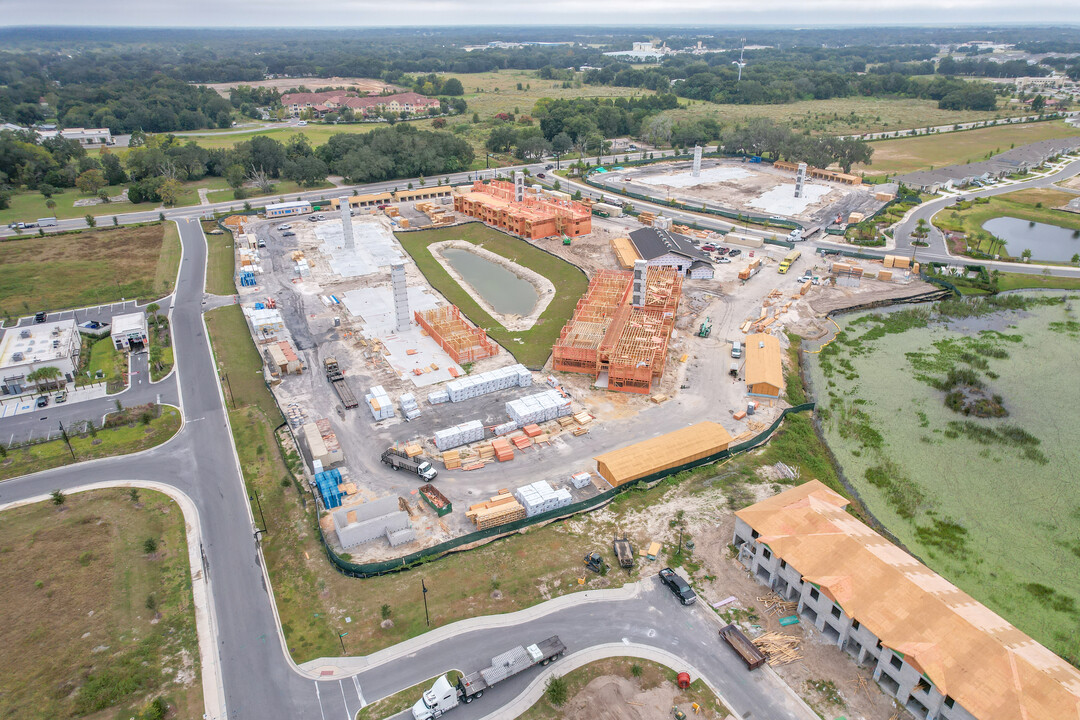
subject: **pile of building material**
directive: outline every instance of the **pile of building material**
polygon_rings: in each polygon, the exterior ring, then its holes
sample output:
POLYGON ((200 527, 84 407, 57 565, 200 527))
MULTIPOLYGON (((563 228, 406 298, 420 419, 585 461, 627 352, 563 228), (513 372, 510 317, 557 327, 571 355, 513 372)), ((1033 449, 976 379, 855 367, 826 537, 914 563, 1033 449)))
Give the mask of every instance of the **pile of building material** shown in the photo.
POLYGON ((333 513, 334 526, 342 547, 347 549, 351 547, 385 537, 393 548, 416 539, 416 535, 410 524, 408 512, 400 510, 399 498, 392 496, 386 496, 373 501, 341 508, 333 513))
POLYGON ((758 602, 762 603, 765 609, 766 614, 771 614, 780 617, 785 617, 793 614, 797 611, 798 603, 796 602, 784 600, 781 596, 774 592, 772 592, 765 596, 757 598, 758 602))
POLYGON ((523 519, 527 516, 525 508, 507 491, 503 490, 488 501, 470 506, 466 516, 476 524, 477 530, 484 530, 497 526, 523 519))
POLYGON ((642 225, 651 226, 655 222, 656 218, 656 214, 652 212, 648 211, 641 211, 638 215, 638 220, 642 225))
POLYGON ((571 482, 576 489, 581 489, 592 483, 592 475, 588 472, 579 472, 571 476, 571 482))
POLYGON ((341 499, 342 494, 339 486, 342 481, 342 477, 340 469, 328 470, 314 473, 314 481, 324 505, 327 510, 338 507, 342 504, 341 499))
POLYGON ((510 418, 519 426, 549 421, 571 414, 571 405, 570 400, 562 396, 558 391, 548 390, 521 398, 506 403, 506 411, 510 418))
POLYGON ((802 655, 798 652, 800 637, 774 632, 770 632, 753 639, 753 643, 767 655, 767 661, 770 666, 775 666, 787 664, 802 659, 802 655))
POLYGON ((422 213, 428 217, 433 225, 438 226, 453 223, 455 219, 454 215, 438 205, 430 202, 417 202, 415 205, 416 210, 422 213))
POLYGON ((238 247, 237 252, 239 263, 239 267, 242 272, 262 273, 262 269, 258 249, 253 249, 238 247))
POLYGON ((245 307, 244 312, 248 317, 257 343, 277 340, 278 336, 284 334, 285 326, 280 310, 272 308, 245 307))
POLYGON ((408 420, 414 419, 420 416, 421 412, 417 404, 415 397, 410 393, 405 393, 399 397, 399 403, 403 413, 408 420))
POLYGON ((396 415, 392 403, 383 386, 374 386, 364 397, 375 421, 379 421, 392 418, 396 415))
POLYGON ((292 252, 290 256, 295 264, 297 272, 300 277, 308 277, 310 274, 310 266, 302 251, 297 250, 292 252))
POLYGON ((440 450, 446 450, 463 445, 482 440, 484 436, 484 427, 479 420, 472 420, 447 429, 435 431, 434 440, 436 447, 440 450))
POLYGON ((509 461, 514 459, 514 452, 509 440, 505 438, 497 438, 491 442, 491 446, 494 452, 495 459, 501 462, 509 461))
POLYGON ((286 341, 268 344, 264 351, 264 357, 267 361, 272 376, 278 376, 290 374, 302 374, 303 366, 290 344, 286 341))
POLYGON ((527 387, 532 385, 532 375, 524 365, 518 364, 451 381, 446 385, 446 389, 452 402, 458 402, 499 390, 517 387, 527 387))
POLYGON ((442 453, 442 460, 446 469, 450 470, 462 468, 462 464, 460 451, 456 450, 449 450, 442 453))
POLYGON ((450 398, 449 392, 445 390, 440 390, 429 393, 428 398, 428 402, 433 405, 449 402, 450 398))
POLYGON ((564 488, 556 490, 546 481, 538 481, 517 489, 515 495, 525 510, 527 516, 529 517, 570 505, 572 501, 572 497, 569 491, 564 488))
POLYGON ((502 436, 508 434, 517 430, 519 426, 516 421, 511 421, 498 425, 493 428, 493 433, 497 436, 502 436))
POLYGON ((302 426, 300 435, 303 447, 307 450, 313 467, 317 463, 322 467, 329 467, 344 461, 344 456, 335 434, 332 430, 329 421, 324 418, 312 423, 307 423, 302 426))

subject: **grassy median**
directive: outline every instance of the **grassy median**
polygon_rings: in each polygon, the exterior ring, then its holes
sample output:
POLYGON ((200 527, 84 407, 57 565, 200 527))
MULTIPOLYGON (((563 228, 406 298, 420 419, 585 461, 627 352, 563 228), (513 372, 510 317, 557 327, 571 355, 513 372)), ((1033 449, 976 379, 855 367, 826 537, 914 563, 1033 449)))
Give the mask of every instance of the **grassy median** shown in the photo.
POLYGON ((172 718, 194 720, 203 716, 198 645, 183 514, 167 496, 152 491, 115 489, 68 495, 60 505, 49 501, 5 511, 0 519, 0 644, 7 659, 0 677, 0 718, 172 718), (156 714, 155 700, 168 706, 167 715, 156 714))
POLYGON ((402 233, 396 235, 400 243, 412 257, 430 283, 473 322, 487 331, 490 336, 515 356, 518 361, 534 369, 544 365, 562 328, 573 313, 577 302, 588 287, 588 279, 579 268, 524 241, 493 229, 477 222, 454 227, 402 233), (449 274, 428 250, 428 245, 449 240, 461 240, 484 248, 543 275, 553 283, 556 294, 535 325, 527 331, 508 331, 485 311, 449 274))
POLYGON ((232 295, 236 293, 236 289, 234 277, 235 268, 234 239, 232 233, 221 231, 216 222, 205 221, 201 223, 206 237, 208 248, 208 263, 206 273, 206 292, 219 295, 232 295))

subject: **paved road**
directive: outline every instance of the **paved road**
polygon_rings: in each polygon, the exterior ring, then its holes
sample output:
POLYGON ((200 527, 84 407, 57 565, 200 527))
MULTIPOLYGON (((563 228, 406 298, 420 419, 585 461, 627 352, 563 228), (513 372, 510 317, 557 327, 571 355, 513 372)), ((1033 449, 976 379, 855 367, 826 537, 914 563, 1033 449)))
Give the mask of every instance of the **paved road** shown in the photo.
MULTIPOLYGON (((21 477, 0 484, 0 504, 93 483, 145 479, 167 484, 184 492, 198 508, 205 572, 210 584, 213 623, 222 675, 222 695, 230 718, 348 719, 362 704, 454 667, 480 668, 488 658, 519 642, 558 632, 572 652, 597 644, 630 641, 667 649, 702 669, 738 711, 771 718, 806 718, 808 712, 788 695, 781 684, 767 674, 749 675, 715 636, 715 622, 703 607, 683 608, 657 586, 648 587, 631 599, 572 606, 538 618, 544 608, 533 609, 514 625, 471 630, 460 637, 444 637, 423 650, 374 664, 355 677, 316 680, 297 671, 279 641, 279 628, 253 532, 253 524, 202 320, 206 244, 198 221, 179 221, 183 257, 171 315, 180 384, 179 401, 187 422, 181 432, 167 444, 133 457, 111 458, 21 477)), ((454 712, 463 720, 494 712, 527 686, 529 673, 501 684, 481 702, 454 712)), ((426 644, 422 636, 413 645, 426 644)))

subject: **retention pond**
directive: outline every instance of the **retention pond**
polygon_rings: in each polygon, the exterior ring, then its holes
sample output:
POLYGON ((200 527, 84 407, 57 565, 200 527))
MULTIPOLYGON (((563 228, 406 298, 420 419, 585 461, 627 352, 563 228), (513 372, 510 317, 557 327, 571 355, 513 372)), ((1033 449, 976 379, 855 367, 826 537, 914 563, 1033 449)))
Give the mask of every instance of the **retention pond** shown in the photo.
POLYGON ((983 229, 1007 242, 1010 255, 1020 256, 1024 249, 1031 249, 1033 259, 1060 262, 1069 262, 1075 253, 1080 253, 1080 232, 1067 228, 1005 216, 992 219, 983 224, 983 229))
POLYGON ((460 248, 446 248, 441 252, 453 268, 467 282, 498 312, 503 314, 525 316, 531 313, 539 298, 533 285, 504 267, 474 253, 460 248))

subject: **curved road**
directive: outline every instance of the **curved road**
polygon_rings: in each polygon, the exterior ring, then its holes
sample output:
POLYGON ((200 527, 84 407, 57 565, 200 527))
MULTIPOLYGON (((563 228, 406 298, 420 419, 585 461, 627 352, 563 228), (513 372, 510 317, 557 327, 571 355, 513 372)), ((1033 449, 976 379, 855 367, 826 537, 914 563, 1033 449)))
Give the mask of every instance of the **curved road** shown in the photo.
MULTIPOLYGON (((701 605, 683 609, 652 577, 627 590, 575 595, 508 616, 475 619, 442 628, 366 658, 340 659, 340 669, 305 672, 296 667, 284 649, 272 596, 253 531, 253 522, 202 317, 207 244, 197 220, 179 220, 183 257, 171 314, 181 407, 186 421, 178 435, 160 447, 132 456, 105 459, 16 478, 0 484, 0 503, 24 501, 58 489, 71 489, 94 483, 150 481, 176 488, 193 502, 201 535, 202 568, 192 568, 196 583, 205 575, 210 602, 209 633, 217 644, 200 650, 217 656, 221 688, 210 670, 204 678, 208 711, 214 717, 348 720, 360 706, 452 668, 482 668, 492 656, 514 645, 558 632, 572 653, 616 643, 664 650, 698 668, 738 714, 779 719, 814 717, 772 672, 749 673, 732 651, 718 640, 716 614, 701 605)), ((453 711, 458 719, 469 720, 496 712, 526 689, 535 673, 524 673, 497 686, 481 702, 453 711)))

